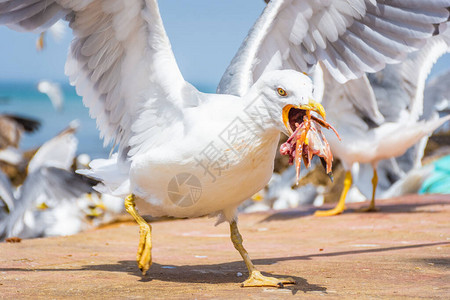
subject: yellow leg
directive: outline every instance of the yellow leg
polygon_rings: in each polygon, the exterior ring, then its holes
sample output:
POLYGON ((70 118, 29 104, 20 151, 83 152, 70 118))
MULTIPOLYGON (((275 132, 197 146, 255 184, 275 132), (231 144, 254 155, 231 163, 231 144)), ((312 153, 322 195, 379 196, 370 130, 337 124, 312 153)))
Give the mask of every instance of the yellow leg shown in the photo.
POLYGON ((248 269, 249 273, 249 278, 240 285, 243 287, 257 287, 266 286, 283 287, 283 284, 295 284, 295 281, 291 278, 281 278, 267 277, 261 274, 254 266, 247 252, 242 244, 243 240, 238 230, 237 223, 234 221, 230 223, 230 227, 231 239, 235 248, 238 250, 246 265, 248 269))
POLYGON ((378 211, 378 208, 375 207, 375 195, 376 189, 378 182, 378 177, 376 168, 373 169, 372 187, 373 187, 372 192, 372 198, 370 203, 368 207, 358 210, 361 212, 374 212, 378 211))
POLYGON ((344 183, 344 188, 342 192, 338 203, 334 209, 321 211, 320 210, 316 211, 314 215, 317 216, 331 216, 341 214, 345 209, 345 202, 346 196, 352 184, 352 176, 350 171, 347 171, 345 176, 344 183))
POLYGON ((134 194, 131 194, 126 197, 125 202, 125 207, 127 212, 135 219, 138 224, 140 228, 140 239, 137 254, 137 258, 138 266, 142 272, 144 276, 150 267, 152 263, 151 252, 152 247, 151 238, 151 226, 140 216, 135 207, 135 198, 134 194))

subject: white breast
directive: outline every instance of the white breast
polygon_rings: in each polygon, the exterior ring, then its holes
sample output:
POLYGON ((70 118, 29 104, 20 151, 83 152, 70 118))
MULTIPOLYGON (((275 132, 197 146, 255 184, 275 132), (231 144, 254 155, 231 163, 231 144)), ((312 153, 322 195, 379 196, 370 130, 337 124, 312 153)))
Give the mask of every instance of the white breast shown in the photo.
MULTIPOLYGON (((151 204, 151 215, 156 216, 196 217, 221 211, 225 209, 235 207, 261 189, 266 185, 272 174, 275 154, 280 134, 274 130, 252 140, 247 139, 230 141, 230 137, 222 134, 217 136, 208 143, 199 143, 192 149, 183 149, 183 151, 176 151, 180 146, 170 147, 165 151, 157 150, 135 161, 131 168, 131 182, 136 183, 131 189, 136 195, 145 199, 151 204)), ((193 144, 186 141, 180 144, 193 144)))

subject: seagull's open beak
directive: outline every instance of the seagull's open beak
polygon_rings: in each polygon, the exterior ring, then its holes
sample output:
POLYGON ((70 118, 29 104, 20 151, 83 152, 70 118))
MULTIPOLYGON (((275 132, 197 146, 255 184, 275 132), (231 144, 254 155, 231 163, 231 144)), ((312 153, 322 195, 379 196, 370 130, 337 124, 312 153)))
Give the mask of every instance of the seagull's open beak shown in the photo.
POLYGON ((301 105, 297 106, 293 105, 288 105, 283 108, 282 114, 284 124, 290 133, 288 140, 280 146, 280 155, 289 155, 289 164, 295 163, 296 167, 297 181, 298 183, 300 172, 300 167, 302 159, 305 166, 309 168, 313 156, 318 156, 325 161, 326 169, 326 173, 330 175, 333 158, 330 147, 326 139, 321 130, 321 127, 333 130, 338 137, 336 130, 329 124, 325 121, 325 111, 322 105, 311 99, 308 104, 301 105), (311 110, 321 116, 319 117, 312 115, 311 110))
POLYGON ((310 114, 311 111, 315 112, 321 116, 325 122, 326 118, 326 114, 324 109, 322 105, 310 98, 308 104, 298 105, 287 105, 283 108, 282 115, 284 124, 288 130, 291 135, 296 128, 295 123, 301 123, 303 120, 303 116, 310 114))

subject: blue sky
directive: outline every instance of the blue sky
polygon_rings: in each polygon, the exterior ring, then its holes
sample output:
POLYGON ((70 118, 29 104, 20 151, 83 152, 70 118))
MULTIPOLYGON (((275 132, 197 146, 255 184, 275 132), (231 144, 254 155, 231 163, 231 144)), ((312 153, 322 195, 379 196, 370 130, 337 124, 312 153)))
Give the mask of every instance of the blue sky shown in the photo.
MULTIPOLYGON (((263 0, 164 0, 159 3, 165 26, 172 44, 174 53, 184 77, 190 82, 206 86, 216 86, 227 66, 236 52, 247 33, 261 12, 265 5, 263 0)), ((45 50, 39 53, 35 50, 36 35, 31 33, 17 33, 1 25, 0 30, 0 81, 37 81, 43 78, 67 82, 64 73, 64 65, 68 48, 72 37, 69 30, 64 39, 57 44, 50 36, 46 37, 47 46, 45 50)), ((432 75, 450 68, 450 55, 446 55, 443 59, 439 60, 433 71, 432 75)))

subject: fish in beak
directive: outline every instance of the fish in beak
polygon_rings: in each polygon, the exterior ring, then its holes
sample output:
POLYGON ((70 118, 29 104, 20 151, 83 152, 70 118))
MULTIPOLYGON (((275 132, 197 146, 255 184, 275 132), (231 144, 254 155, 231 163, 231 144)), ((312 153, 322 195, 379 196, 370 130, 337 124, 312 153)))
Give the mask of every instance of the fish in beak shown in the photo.
POLYGON ((296 164, 296 179, 298 184, 299 179, 300 169, 302 160, 306 167, 308 168, 314 155, 319 156, 326 164, 326 173, 331 175, 333 157, 328 143, 320 128, 332 129, 340 140, 338 133, 331 125, 326 122, 326 114, 322 105, 314 100, 310 99, 308 104, 301 105, 297 106, 293 105, 288 105, 283 108, 282 114, 284 123, 290 135, 287 141, 280 146, 280 154, 289 156, 289 164, 296 164))

